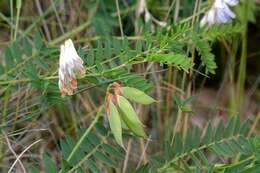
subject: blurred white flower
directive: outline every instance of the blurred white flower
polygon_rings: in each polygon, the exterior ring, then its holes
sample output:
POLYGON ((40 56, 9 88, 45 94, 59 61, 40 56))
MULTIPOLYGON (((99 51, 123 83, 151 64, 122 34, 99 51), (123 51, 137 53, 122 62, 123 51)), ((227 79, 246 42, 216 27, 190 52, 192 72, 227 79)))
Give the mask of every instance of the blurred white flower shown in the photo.
POLYGON ((234 13, 230 10, 229 6, 234 6, 238 4, 239 0, 215 0, 211 8, 210 9, 204 16, 201 20, 200 25, 201 27, 205 25, 206 24, 210 25, 222 23, 226 23, 235 18, 236 17, 235 13, 234 13))
POLYGON ((144 19, 147 24, 150 20, 151 21, 162 27, 164 27, 168 24, 165 22, 157 20, 153 15, 152 17, 152 15, 149 11, 146 4, 146 0, 139 0, 138 4, 137 5, 137 11, 136 15, 139 16, 143 13, 144 13, 144 19))
POLYGON ((138 16, 144 12, 146 10, 144 9, 148 9, 146 8, 146 4, 145 0, 139 0, 138 4, 137 5, 137 11, 136 12, 138 16))
POLYGON ((71 95, 73 94, 73 90, 77 88, 77 84, 76 75, 84 75, 85 73, 85 69, 83 65, 83 61, 78 55, 73 43, 71 39, 65 40, 65 44, 60 45, 60 50, 59 69, 59 88, 62 96, 65 96, 66 94, 71 95))

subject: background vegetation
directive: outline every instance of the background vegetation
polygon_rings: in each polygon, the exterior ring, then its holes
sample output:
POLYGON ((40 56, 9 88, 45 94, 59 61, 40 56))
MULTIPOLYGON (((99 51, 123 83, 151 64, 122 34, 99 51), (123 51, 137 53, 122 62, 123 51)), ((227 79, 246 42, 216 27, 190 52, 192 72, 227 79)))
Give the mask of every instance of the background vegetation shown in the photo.
MULTIPOLYGON (((260 77, 259 44, 260 39, 259 0, 242 0, 233 9, 237 15, 236 19, 231 23, 202 28, 198 27, 200 18, 211 5, 212 1, 198 0, 146 0, 147 8, 153 19, 146 22, 144 13, 140 9, 140 2, 132 0, 0 0, 0 130, 0 172, 28 172, 32 173, 45 172, 51 173, 72 172, 136 173, 161 172, 226 172, 237 173, 260 172, 259 101, 260 97, 259 88, 260 77), (111 131, 108 116, 105 110, 108 92, 114 93, 115 81, 123 87, 133 87, 154 98, 155 102, 147 105, 130 102, 142 123, 141 130, 127 129, 123 123, 123 148, 120 144, 120 137, 115 139, 111 131), (87 74, 78 80, 78 88, 73 96, 61 97, 58 87, 58 78, 59 46, 68 38, 72 39, 79 54, 84 61, 87 74)), ((125 109, 119 112, 121 119, 125 109)))

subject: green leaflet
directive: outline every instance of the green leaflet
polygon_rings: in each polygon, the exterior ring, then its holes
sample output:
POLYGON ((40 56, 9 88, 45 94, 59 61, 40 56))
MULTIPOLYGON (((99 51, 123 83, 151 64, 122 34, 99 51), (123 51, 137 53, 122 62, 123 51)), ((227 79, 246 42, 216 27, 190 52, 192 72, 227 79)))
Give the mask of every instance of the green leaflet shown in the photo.
POLYGON ((169 53, 167 54, 153 54, 146 58, 150 61, 154 61, 166 64, 170 64, 173 65, 178 68, 184 70, 187 74, 191 68, 192 70, 193 64, 190 57, 189 59, 185 54, 179 54, 169 53))
POLYGON ((43 160, 45 167, 45 171, 49 173, 58 173, 58 170, 55 164, 48 154, 46 153, 45 152, 43 156, 43 160))
POLYGON ((114 102, 110 102, 109 104, 110 114, 108 115, 108 119, 111 130, 114 136, 116 141, 119 145, 123 147, 122 133, 122 129, 120 117, 116 107, 113 103, 114 102))
POLYGON ((156 101, 151 97, 146 94, 142 91, 139 90, 135 88, 129 87, 122 87, 120 90, 120 91, 123 95, 125 97, 131 100, 132 101, 142 104, 143 104, 147 105, 152 103, 156 101))
POLYGON ((187 106, 184 106, 180 107, 180 108, 182 112, 190 113, 194 113, 192 109, 187 106))
POLYGON ((143 125, 139 119, 135 111, 131 105, 125 97, 119 96, 118 99, 118 104, 120 109, 122 113, 122 116, 123 120, 130 130, 136 135, 141 137, 145 137, 146 135, 143 128, 143 125))
POLYGON ((216 74, 215 73, 215 71, 217 67, 215 60, 215 55, 211 52, 211 48, 208 42, 203 40, 200 38, 195 38, 193 39, 195 46, 196 44, 196 48, 199 53, 201 57, 202 65, 206 67, 206 73, 216 74))

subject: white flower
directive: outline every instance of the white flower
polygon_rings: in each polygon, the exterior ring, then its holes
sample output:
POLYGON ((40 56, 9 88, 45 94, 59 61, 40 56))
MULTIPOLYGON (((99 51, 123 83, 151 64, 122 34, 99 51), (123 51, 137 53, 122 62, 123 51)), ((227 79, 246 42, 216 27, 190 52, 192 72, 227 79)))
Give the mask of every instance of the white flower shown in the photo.
POLYGON ((136 11, 138 16, 144 12, 146 10, 144 9, 148 9, 146 8, 146 4, 145 0, 139 0, 138 5, 137 3, 138 7, 137 5, 137 11, 136 11))
POLYGON ((71 95, 73 94, 73 90, 77 88, 77 84, 76 75, 84 75, 85 73, 85 69, 83 65, 83 61, 79 56, 77 53, 73 43, 71 39, 67 39, 69 40, 66 40, 64 46, 63 43, 60 47, 60 51, 59 68, 59 88, 62 96, 67 95, 65 94, 71 95))
POLYGON ((234 6, 238 4, 238 0, 215 0, 212 6, 208 12, 206 12, 206 13, 202 19, 201 18, 200 26, 204 26, 206 24, 210 25, 222 23, 226 23, 235 18, 236 17, 235 13, 234 13, 230 10, 229 6, 234 6))
POLYGON ((143 13, 144 13, 144 19, 147 24, 150 21, 152 21, 158 25, 162 27, 166 27, 167 25, 167 23, 162 21, 157 20, 149 11, 146 4, 146 0, 139 0, 139 3, 136 5, 138 5, 137 7, 136 16, 140 17, 139 16, 143 13))

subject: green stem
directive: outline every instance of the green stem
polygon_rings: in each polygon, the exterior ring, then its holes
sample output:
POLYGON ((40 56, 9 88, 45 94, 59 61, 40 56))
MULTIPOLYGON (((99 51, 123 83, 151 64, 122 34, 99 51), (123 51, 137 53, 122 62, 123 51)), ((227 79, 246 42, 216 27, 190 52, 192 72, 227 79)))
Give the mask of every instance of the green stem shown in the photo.
POLYGON ((247 3, 244 3, 244 17, 242 22, 244 23, 244 28, 245 26, 244 32, 242 34, 242 51, 240 60, 239 73, 238 77, 238 81, 237 85, 238 85, 237 89, 238 99, 238 108, 242 104, 244 95, 244 91, 246 76, 246 67, 247 49, 247 31, 248 27, 247 22, 247 15, 248 7, 247 3))
MULTIPOLYGON (((217 166, 213 169, 215 170, 218 169, 216 170, 221 170, 234 167, 240 165, 253 159, 254 160, 255 159, 255 155, 253 155, 245 159, 240 161, 233 164, 224 165, 218 166, 217 166)), ((252 160, 251 162, 253 162, 252 160)))
POLYGON ((120 29, 121 37, 123 38, 124 35, 123 30, 122 21, 121 20, 120 9, 118 0, 115 0, 116 4, 117 13, 118 17, 118 20, 120 29))
POLYGON ((18 30, 19 20, 21 8, 21 2, 22 4, 21 0, 17 0, 16 3, 17 12, 16 17, 16 22, 14 36, 14 40, 16 40, 18 30))
MULTIPOLYGON (((13 0, 10 0, 10 11, 11 21, 9 21, 8 19, 6 20, 12 24, 13 24, 13 0)), ((13 38, 13 29, 11 26, 11 38, 13 38)), ((5 16, 4 15, 4 17, 5 17, 5 16)))
POLYGON ((97 114, 97 115, 88 128, 81 137, 78 141, 77 143, 68 157, 67 159, 68 163, 73 157, 80 147, 82 143, 91 130, 94 126, 98 120, 99 118, 102 114, 101 115, 103 108, 103 107, 102 105, 98 113, 97 114))
POLYGON ((176 135, 176 133, 179 128, 179 126, 181 122, 180 123, 181 119, 182 112, 180 108, 178 108, 177 119, 173 130, 173 134, 171 142, 171 144, 172 146, 176 135))

